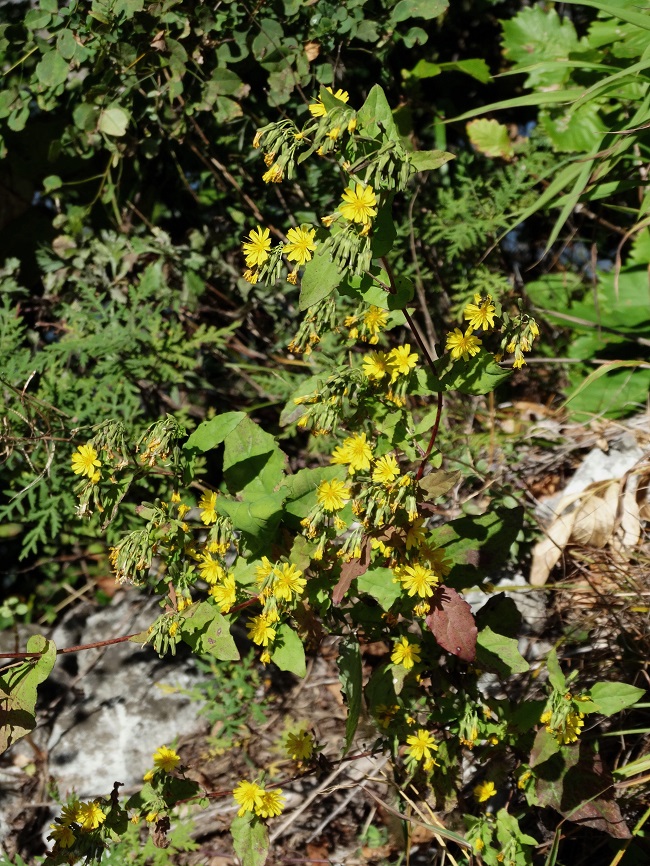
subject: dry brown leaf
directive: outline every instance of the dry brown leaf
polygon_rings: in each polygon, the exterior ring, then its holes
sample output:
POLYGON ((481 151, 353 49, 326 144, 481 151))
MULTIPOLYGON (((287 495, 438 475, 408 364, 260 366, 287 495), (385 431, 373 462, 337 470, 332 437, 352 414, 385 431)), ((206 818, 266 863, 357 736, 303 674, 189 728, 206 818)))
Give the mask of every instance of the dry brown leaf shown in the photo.
POLYGON ((319 56, 320 50, 320 43, 316 41, 308 41, 304 46, 304 50, 308 61, 310 62, 314 60, 319 56))
POLYGON ((621 479, 610 481, 604 489, 602 484, 597 485, 598 493, 585 490, 583 501, 576 510, 573 525, 571 540, 579 544, 587 545, 602 549, 606 546, 613 534, 616 523, 616 518, 621 487, 621 479))
POLYGON ((629 478, 625 491, 621 499, 620 508, 620 524, 621 534, 620 543, 623 550, 629 551, 635 548, 639 541, 641 536, 641 518, 639 505, 637 499, 637 486, 633 483, 633 479, 629 478))
POLYGON ((552 570, 560 559, 573 531, 573 523, 575 512, 570 512, 555 519, 546 531, 546 537, 536 544, 533 550, 531 568, 529 581, 532 586, 544 586, 552 570))

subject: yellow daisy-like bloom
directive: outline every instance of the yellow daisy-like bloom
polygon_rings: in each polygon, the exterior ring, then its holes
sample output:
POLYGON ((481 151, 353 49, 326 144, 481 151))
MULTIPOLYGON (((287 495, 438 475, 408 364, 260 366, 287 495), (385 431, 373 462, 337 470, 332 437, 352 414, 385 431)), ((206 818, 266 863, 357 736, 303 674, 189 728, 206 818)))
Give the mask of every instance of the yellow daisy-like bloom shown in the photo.
POLYGON ((419 729, 416 733, 408 736, 406 740, 408 747, 407 752, 410 757, 418 761, 425 760, 430 760, 432 757, 432 751, 437 751, 438 748, 431 733, 423 729, 419 729))
POLYGON ((402 666, 407 670, 413 669, 415 663, 420 663, 420 648, 418 644, 411 644, 406 637, 402 636, 396 644, 391 655, 391 660, 393 664, 402 666))
POLYGON ((350 489, 341 480, 335 479, 333 481, 322 481, 317 490, 317 502, 322 505, 325 511, 333 512, 342 509, 350 498, 350 489))
POLYGON ((359 471, 368 471, 370 468, 370 462, 373 456, 371 447, 367 440, 366 433, 356 434, 344 440, 343 444, 334 450, 331 463, 349 465, 348 473, 353 474, 359 471))
POLYGON ((263 788, 256 783, 242 780, 233 791, 233 796, 235 800, 240 806, 237 816, 241 817, 247 812, 253 812, 261 805, 264 792, 263 788))
POLYGON ((366 327, 372 336, 378 336, 385 327, 388 322, 389 312, 376 306, 372 305, 363 317, 363 321, 366 327))
POLYGON ((154 764, 157 769, 161 769, 166 772, 170 772, 176 768, 180 762, 180 756, 173 750, 165 746, 161 746, 153 755, 154 764))
POLYGON ((417 595, 422 598, 431 597, 433 594, 433 589, 438 583, 438 578, 433 571, 425 566, 416 563, 414 566, 407 566, 399 570, 398 578, 410 597, 417 595))
POLYGON ((263 646, 267 646, 274 641, 276 633, 270 622, 268 616, 263 613, 258 615, 248 622, 248 636, 257 644, 263 646))
POLYGON ((372 476, 372 480, 378 483, 389 485, 399 476, 399 467, 396 458, 392 455, 385 455, 376 461, 372 476))
POLYGON ((273 584, 273 594, 279 599, 291 601, 293 595, 299 596, 303 594, 306 584, 306 580, 302 576, 303 572, 298 569, 294 564, 288 563, 284 563, 275 567, 275 578, 273 584))
POLYGON ((393 370, 392 381, 396 379, 398 375, 402 375, 407 376, 415 367, 419 356, 415 353, 411 353, 411 348, 409 343, 402 346, 393 348, 389 354, 389 361, 393 370))
POLYGON ((255 573, 256 582, 261 586, 264 582, 270 576, 274 569, 274 564, 265 556, 263 556, 259 565, 256 566, 255 573))
POLYGON ((360 223, 364 225, 369 224, 373 218, 377 215, 377 201, 375 193, 371 186, 364 186, 359 183, 355 183, 347 188, 342 195, 343 203, 339 207, 339 211, 343 217, 353 222, 360 223))
MULTIPOLYGON (((313 117, 322 117, 327 115, 327 110, 319 96, 316 103, 309 104, 309 110, 313 117)), ((341 89, 339 89, 334 93, 331 87, 327 86, 326 90, 339 100, 346 103, 349 101, 349 96, 348 92, 341 89)))
POLYGON ((269 229, 259 226, 251 231, 249 236, 242 245, 242 249, 245 257, 245 261, 248 268, 259 267, 265 263, 269 257, 269 252, 271 245, 271 241, 269 229))
POLYGON ((280 183, 283 178, 283 169, 277 163, 273 163, 268 171, 263 174, 262 179, 264 183, 280 183))
POLYGON ((199 502, 199 507, 201 510, 200 518, 205 525, 213 524, 217 519, 216 507, 217 493, 215 492, 205 492, 199 502))
POLYGON ((97 801, 92 801, 84 804, 80 804, 78 812, 78 822, 84 831, 89 832, 98 828, 106 820, 106 815, 97 801))
POLYGON ((316 248, 314 240, 316 230, 306 225, 302 225, 298 228, 292 228, 287 231, 287 242, 284 246, 283 251, 289 261, 293 261, 298 263, 298 265, 304 265, 312 259, 312 254, 316 248))
POLYGON ((255 809, 255 813, 262 818, 274 817, 281 814, 285 806, 285 801, 282 795, 282 789, 267 791, 263 791, 261 795, 261 802, 255 809))
POLYGON ((567 745, 576 742, 584 726, 583 713, 570 712, 565 720, 564 728, 555 732, 556 739, 560 744, 567 745))
POLYGON ((101 462, 98 458, 97 452, 92 445, 81 445, 72 456, 71 460, 73 472, 78 475, 84 475, 92 479, 96 472, 96 467, 101 467, 101 462))
POLYGON ((218 561, 213 559, 209 554, 204 554, 199 565, 199 569, 202 579, 211 586, 215 584, 223 578, 225 574, 223 567, 218 561))
POLYGON ((230 574, 226 576, 222 583, 212 586, 209 592, 210 596, 214 598, 220 609, 221 613, 228 613, 236 601, 236 584, 234 576, 230 574))
POLYGON ((495 783, 491 781, 487 781, 474 786, 473 793, 474 797, 479 804, 485 802, 497 794, 495 783))
POLYGON ((433 569, 437 575, 444 577, 450 573, 451 569, 451 565, 448 560, 445 559, 445 553, 443 549, 437 548, 433 548, 427 545, 422 552, 429 564, 429 567, 433 569))
POLYGON ((414 547, 419 547, 425 539, 426 535, 426 530, 424 526, 425 518, 419 516, 409 528, 406 538, 406 549, 409 550, 414 547))
POLYGON ((310 759, 313 753, 314 743, 312 735, 304 729, 296 734, 289 733, 287 737, 286 746, 287 753, 291 759, 296 761, 310 759))
POLYGON ((80 805, 79 801, 76 801, 71 804, 63 806, 60 818, 61 823, 67 826, 72 823, 79 822, 79 813, 80 805))
POLYGON ((69 826, 54 823, 49 825, 52 831, 47 838, 55 842, 61 849, 69 848, 75 843, 75 837, 73 832, 69 826))
POLYGON ((496 309, 492 303, 492 299, 489 294, 483 299, 480 294, 474 294, 474 303, 466 306, 463 312, 464 319, 468 321, 469 328, 473 330, 477 330, 481 328, 485 331, 494 326, 494 321, 496 309))
POLYGON ((247 269, 242 275, 245 280, 254 286, 258 282, 259 278, 259 273, 257 270, 247 269))
POLYGON ((392 371, 392 366, 388 354, 383 352, 372 352, 363 357, 363 374, 369 379, 373 381, 379 381, 392 371))
POLYGON ((471 327, 463 334, 459 328, 455 328, 453 332, 448 334, 447 337, 445 349, 451 352, 452 360, 457 360, 461 358, 466 361, 472 356, 476 355, 480 350, 481 340, 473 335, 471 327))

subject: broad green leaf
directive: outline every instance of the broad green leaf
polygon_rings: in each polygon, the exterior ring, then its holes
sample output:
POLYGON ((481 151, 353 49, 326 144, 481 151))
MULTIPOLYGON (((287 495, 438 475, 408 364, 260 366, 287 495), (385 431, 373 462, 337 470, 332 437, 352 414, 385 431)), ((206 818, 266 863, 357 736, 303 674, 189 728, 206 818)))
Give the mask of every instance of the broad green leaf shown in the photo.
POLYGON ((98 129, 105 134, 114 137, 120 137, 125 134, 129 121, 129 116, 122 108, 116 107, 103 109, 100 114, 98 124, 98 129))
POLYGON ((449 7, 449 0, 399 0, 391 14, 392 21, 399 22, 413 18, 418 18, 431 19, 439 16, 449 7))
POLYGON ((66 28, 60 31, 57 36, 57 50, 65 60, 71 60, 75 55, 78 45, 71 30, 66 28))
POLYGON ((285 456, 278 446, 274 437, 265 431, 248 417, 244 416, 239 422, 226 436, 224 440, 225 445, 223 463, 224 476, 230 492, 245 491, 250 500, 252 493, 270 494, 283 482, 284 472, 285 456))
MULTIPOLYGON (((580 44, 573 23, 566 18, 562 20, 554 9, 543 10, 539 7, 522 9, 515 17, 502 22, 503 36, 503 56, 514 63, 527 66, 545 61, 568 59, 571 52, 578 50, 580 44)), ((527 87, 560 85, 568 78, 569 70, 546 62, 538 71, 532 71, 525 82, 527 87)))
POLYGON ((441 63, 440 66, 443 71, 458 71, 469 75, 482 83, 486 83, 490 81, 492 77, 486 61, 481 58, 472 58, 468 59, 441 63))
POLYGON ((433 500, 447 493, 451 488, 455 486, 460 479, 461 475, 460 471, 448 472, 440 469, 433 471, 422 478, 419 482, 419 486, 426 492, 429 499, 433 500))
POLYGON ((518 650, 518 640, 497 633, 488 627, 484 627, 477 635, 477 665, 493 669, 502 677, 508 677, 516 673, 523 673, 529 670, 529 664, 518 650))
POLYGON ((360 648, 357 638, 353 633, 342 638, 339 644, 339 656, 338 660, 339 678, 346 701, 348 710, 346 722, 344 755, 348 752, 352 744, 360 716, 362 697, 362 666, 360 648))
POLYGON ((419 79, 429 78, 438 76, 442 70, 442 65, 422 59, 421 58, 413 69, 409 70, 403 70, 402 75, 405 77, 413 76, 419 79))
POLYGON ((226 437, 247 415, 243 412, 227 412, 202 422, 190 436, 184 444, 185 449, 195 448, 204 452, 212 449, 223 443, 226 437))
POLYGON ((52 17, 51 13, 41 8, 33 8, 26 11, 23 21, 26 28, 33 31, 46 28, 50 22, 52 17))
POLYGON ((62 181, 60 177, 56 175, 50 175, 43 179, 43 188, 45 193, 49 193, 56 190, 61 188, 62 184, 62 181))
POLYGON ((312 259, 305 266, 301 282, 299 309, 303 311, 327 297, 340 283, 342 276, 327 250, 320 244, 317 248, 312 259))
POLYGON ((514 149, 506 126, 493 119, 476 119, 469 122, 466 128, 469 139, 476 150, 491 158, 501 158, 505 160, 510 160, 514 154, 514 149))
POLYGON ((566 680, 564 675, 561 670, 557 656, 556 650, 552 649, 547 658, 546 663, 549 676, 549 682, 556 691, 561 692, 565 692, 567 687, 566 680))
POLYGON ((220 660, 238 660, 240 656, 230 632, 230 624, 211 602, 205 601, 186 610, 187 614, 184 618, 181 632, 183 640, 198 654, 209 654, 220 660))
POLYGON ((385 205, 380 208, 373 224, 371 247, 372 254, 374 258, 380 258, 386 255, 391 251, 397 235, 395 224, 392 217, 392 194, 385 205))
POLYGON ((383 132, 389 139, 400 140, 400 136, 394 121, 393 115, 383 90, 379 85, 375 84, 371 89, 363 105, 359 111, 357 117, 359 127, 368 135, 373 138, 378 138, 383 132))
POLYGON ((285 477, 281 490, 286 496, 285 511, 300 519, 305 518, 311 509, 316 503, 315 491, 322 481, 330 481, 334 479, 345 480, 346 476, 346 471, 344 467, 337 465, 303 469, 293 475, 285 477))
POLYGON ((393 570, 387 568, 378 567, 370 569, 357 578, 357 588, 360 593, 366 593, 376 599, 382 608, 387 612, 393 604, 401 594, 401 588, 399 584, 395 582, 393 570))
POLYGON ((591 699, 596 707, 596 711, 606 716, 610 716, 634 705, 644 697, 645 690, 625 683, 607 682, 598 682, 590 690, 591 699))
POLYGON ((40 83, 47 87, 57 87, 66 81, 69 70, 69 64, 55 49, 47 52, 36 66, 36 75, 40 83))
POLYGON ((35 710, 37 695, 37 688, 49 675, 56 659, 56 648, 53 642, 40 635, 34 635, 27 641, 26 652, 43 653, 39 658, 25 660, 5 668, 0 677, 0 693, 2 697, 0 704, 0 753, 5 751, 18 740, 36 728, 35 710))
POLYGON ((539 122, 557 150, 564 152, 587 152, 591 150, 594 140, 599 139, 607 129, 600 115, 600 105, 592 103, 587 103, 574 110, 569 106, 563 113, 540 111, 539 116, 539 122))
POLYGON ((235 528, 240 530, 248 536, 249 545, 256 538, 258 546, 274 532, 278 525, 281 517, 284 498, 281 492, 267 495, 258 495, 251 501, 237 501, 228 499, 223 496, 218 497, 216 505, 218 511, 227 515, 232 521, 235 528))
POLYGON ((251 813, 246 813, 245 815, 235 817, 231 823, 230 830, 233 840, 234 849, 243 866, 264 866, 268 855, 269 845, 268 831, 266 825, 251 813))
POLYGON ((530 767, 535 767, 545 762, 560 752, 560 745, 555 736, 548 732, 544 726, 537 733, 534 742, 529 761, 530 767))
POLYGON ((278 628, 271 658, 280 670, 288 671, 299 677, 304 677, 306 673, 306 667, 304 647, 299 635, 284 622, 278 628))
POLYGON ((494 362, 493 356, 482 348, 479 353, 465 361, 461 359, 451 362, 450 355, 447 359, 452 364, 446 373, 441 373, 440 381, 446 391, 457 390, 463 393, 473 395, 481 395, 486 394, 494 390, 512 375, 512 370, 502 368, 494 362))
POLYGON ((443 165, 456 157, 453 154, 439 150, 432 150, 428 151, 416 151, 408 155, 412 167, 415 172, 420 172, 438 169, 443 165))

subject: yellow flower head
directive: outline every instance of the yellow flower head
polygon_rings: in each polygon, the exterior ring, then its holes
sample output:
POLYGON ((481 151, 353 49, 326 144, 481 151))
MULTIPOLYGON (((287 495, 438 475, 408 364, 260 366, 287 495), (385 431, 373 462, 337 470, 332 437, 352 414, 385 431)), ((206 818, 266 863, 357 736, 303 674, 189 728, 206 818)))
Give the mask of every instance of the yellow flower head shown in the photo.
POLYGON ((411 353, 410 344, 406 344, 392 349, 389 354, 389 360, 393 373, 392 382, 400 375, 407 376, 415 368, 418 358, 417 353, 411 353))
POLYGON ((248 268, 259 267, 264 264, 269 257, 269 252, 271 245, 270 233, 268 229, 259 226, 251 231, 248 239, 243 243, 242 248, 245 257, 245 261, 248 268))
POLYGON ((312 757, 314 746, 314 741, 312 736, 308 731, 302 730, 295 734, 289 733, 287 737, 286 746, 287 753, 292 760, 300 761, 308 759, 312 757))
POLYGON ((233 796, 235 800, 240 806, 238 812, 238 816, 242 816, 247 812, 253 812, 261 806, 264 792, 263 788, 256 783, 242 780, 233 791, 233 796))
POLYGON ((170 772, 176 768, 180 762, 180 757, 175 751, 165 746, 161 746, 153 755, 154 764, 157 769, 161 769, 166 772, 170 772))
POLYGON ((258 615, 248 622, 248 636, 257 644, 265 647, 274 641, 276 633, 270 622, 268 616, 263 613, 258 615))
POLYGON ((371 447, 367 440, 366 434, 361 432, 345 439, 342 445, 337 447, 333 452, 332 459, 332 464, 343 464, 349 466, 348 473, 353 474, 359 471, 368 471, 370 468, 370 462, 373 456, 371 447))
POLYGON ((101 467, 101 462, 98 458, 97 452, 92 445, 81 445, 72 456, 72 469, 75 474, 87 476, 92 479, 96 473, 96 467, 101 467))
POLYGON ((393 455, 385 455, 377 460, 372 475, 372 480, 380 484, 389 485, 399 476, 399 466, 396 459, 393 455))
POLYGON ((389 316, 388 311, 373 305, 372 304, 363 317, 363 323, 372 336, 377 336, 386 326, 389 316))
POLYGON ((283 178, 283 170, 281 166, 276 163, 273 163, 268 170, 268 171, 263 174, 262 179, 264 183, 280 183, 283 178))
POLYGON ((401 665, 407 670, 413 669, 415 663, 420 663, 420 648, 418 644, 411 644, 405 636, 402 636, 396 644, 391 655, 391 662, 396 665, 401 665))
POLYGON ((215 523, 217 519, 216 507, 217 493, 213 491, 214 492, 205 492, 199 502, 199 508, 202 510, 200 516, 202 521, 206 526, 215 523))
POLYGON ((316 248, 314 240, 316 230, 306 225, 302 225, 298 228, 292 228, 287 231, 287 243, 283 246, 283 251, 289 261, 293 261, 298 263, 298 265, 304 265, 312 259, 312 254, 316 248))
POLYGON ((342 195, 343 203, 339 207, 339 211, 343 217, 353 222, 360 223, 364 225, 370 223, 371 219, 377 215, 377 201, 375 193, 371 186, 364 186, 359 183, 354 183, 347 188, 342 195))
POLYGON ((433 594, 433 589, 438 583, 438 578, 434 572, 429 568, 423 565, 417 563, 398 570, 397 576, 410 597, 417 595, 421 598, 431 597, 433 594))
POLYGON ((470 330, 476 330, 481 328, 485 331, 494 326, 494 320, 496 309, 492 303, 492 298, 488 294, 484 299, 478 294, 474 294, 474 303, 466 306, 463 312, 464 319, 468 321, 470 330))
POLYGON ((47 836, 62 849, 69 848, 75 843, 75 837, 73 832, 69 826, 55 823, 49 825, 52 832, 47 836))
POLYGON ((267 791, 262 791, 260 804, 255 807, 255 813, 260 817, 265 818, 274 817, 281 814, 284 808, 285 804, 281 789, 267 791))
POLYGON ((480 350, 481 340, 474 336, 471 327, 463 334, 459 328, 455 328, 453 332, 447 335, 446 346, 446 351, 450 351, 452 360, 457 360, 461 358, 466 361, 472 356, 476 355, 480 350))
MULTIPOLYGON (((323 117, 327 115, 327 111, 320 97, 319 97, 316 103, 309 104, 309 110, 313 117, 323 117)), ((348 92, 338 88, 335 94, 330 86, 325 89, 337 99, 345 103, 349 102, 349 96, 348 92)))
POLYGON ((306 584, 306 580, 302 576, 303 573, 293 564, 289 563, 284 563, 275 567, 275 578, 273 584, 273 594, 279 599, 291 601, 293 595, 300 596, 304 591, 306 584))
POLYGON ((363 374, 372 381, 379 381, 392 371, 392 366, 388 354, 383 352, 372 352, 363 357, 363 374))
POLYGON ((223 567, 219 561, 215 560, 208 554, 203 554, 202 558, 199 564, 199 569, 202 579, 211 586, 215 584, 223 578, 225 574, 223 567))
POLYGON ((98 828, 106 820, 106 815, 96 800, 91 802, 80 804, 78 812, 78 821, 83 831, 89 832, 98 828))
POLYGON ((486 781, 475 786, 473 790, 474 796, 478 803, 482 803, 493 797, 497 792, 494 782, 490 781, 486 781))
POLYGON ((211 587, 209 591, 210 596, 214 598, 220 609, 221 613, 228 613, 236 601, 236 584, 234 575, 230 574, 225 577, 222 583, 219 583, 211 587))
POLYGON ((431 752, 439 749, 431 733, 423 729, 419 729, 416 733, 408 736, 406 740, 408 747, 407 752, 410 757, 417 761, 427 760, 432 758, 431 752))
POLYGON ((341 510, 350 498, 350 489, 341 481, 336 478, 331 481, 322 481, 317 490, 317 501, 322 505, 324 510, 331 512, 341 510))

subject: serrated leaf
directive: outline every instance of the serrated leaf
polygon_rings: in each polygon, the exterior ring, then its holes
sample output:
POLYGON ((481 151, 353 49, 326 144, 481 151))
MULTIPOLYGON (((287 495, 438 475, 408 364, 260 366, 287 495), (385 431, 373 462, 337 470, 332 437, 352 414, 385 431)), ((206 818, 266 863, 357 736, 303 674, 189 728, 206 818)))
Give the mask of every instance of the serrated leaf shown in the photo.
POLYGON ((590 690, 591 699, 596 708, 596 711, 606 716, 610 716, 632 706, 643 698, 645 690, 625 683, 607 682, 598 682, 590 690))
POLYGON ((426 623, 439 645, 454 655, 467 662, 474 662, 476 655, 477 628, 469 604, 453 589, 442 584, 435 591, 430 603, 430 612, 426 617, 426 623))
POLYGON ((120 137, 125 134, 129 121, 129 116, 122 108, 116 107, 103 109, 100 114, 98 122, 98 130, 109 136, 116 137, 120 137))
POLYGON ((303 643, 297 633, 287 624, 283 623, 278 627, 271 659, 281 671, 288 671, 299 677, 304 677, 306 673, 306 663, 303 643))
POLYGON ((343 755, 347 753, 353 741, 358 724, 361 709, 362 693, 362 667, 359 643, 355 635, 351 634, 342 638, 339 645, 339 656, 338 660, 339 678, 347 704, 348 712, 345 731, 345 744, 343 755))
POLYGON ((234 849, 241 862, 241 866, 264 866, 268 855, 269 845, 268 831, 266 825, 251 813, 246 813, 245 815, 235 817, 230 826, 230 831, 232 835, 234 849))
POLYGON ((519 651, 518 646, 518 640, 497 633, 487 626, 478 633, 477 642, 477 664, 481 667, 490 668, 505 678, 517 673, 523 673, 529 670, 529 664, 519 651))
POLYGON ((501 158, 505 160, 510 160, 515 152, 506 126, 493 119, 477 119, 469 122, 466 126, 467 133, 471 143, 476 150, 491 158, 501 158))

